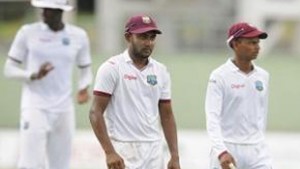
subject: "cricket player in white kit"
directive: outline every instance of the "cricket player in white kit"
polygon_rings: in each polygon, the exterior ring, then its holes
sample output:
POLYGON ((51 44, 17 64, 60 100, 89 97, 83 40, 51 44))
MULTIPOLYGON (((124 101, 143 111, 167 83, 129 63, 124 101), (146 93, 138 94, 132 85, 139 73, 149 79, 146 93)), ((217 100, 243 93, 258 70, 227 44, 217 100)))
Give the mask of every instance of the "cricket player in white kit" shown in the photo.
POLYGON ((162 136, 161 127, 162 127, 170 152, 170 160, 168 164, 168 169, 180 169, 179 162, 176 125, 171 106, 171 85, 170 76, 165 66, 157 61, 150 57, 155 44, 156 34, 162 34, 151 17, 144 15, 138 15, 130 18, 127 23, 125 29, 125 37, 129 48, 119 55, 114 56, 109 59, 99 67, 95 81, 94 92, 94 98, 90 113, 90 119, 94 132, 102 146, 106 155, 106 160, 108 169, 162 169, 166 168, 163 164, 164 159, 162 145, 162 136))
POLYGON ((20 140, 20 154, 18 168, 25 169, 70 169, 70 163, 72 139, 75 127, 75 122, 72 92, 72 72, 74 65, 79 68, 78 89, 77 100, 79 104, 87 102, 89 98, 88 87, 92 81, 90 48, 88 38, 86 32, 81 28, 71 25, 63 23, 62 18, 63 11, 67 11, 73 9, 68 4, 67 0, 32 0, 32 5, 42 9, 43 22, 38 22, 22 26, 15 38, 9 51, 7 60, 4 67, 4 73, 8 78, 17 79, 23 82, 21 103, 20 140))
POLYGON ((207 127, 208 134, 212 143, 210 169, 230 169, 234 168, 241 169, 271 169, 271 159, 264 141, 264 135, 267 121, 268 103, 269 79, 269 73, 252 62, 257 57, 260 48, 259 43, 260 39, 266 39, 268 35, 250 24, 244 22, 233 24, 229 29, 227 42, 234 52, 234 56, 225 63, 213 71, 210 76, 207 90, 205 107, 207 127))

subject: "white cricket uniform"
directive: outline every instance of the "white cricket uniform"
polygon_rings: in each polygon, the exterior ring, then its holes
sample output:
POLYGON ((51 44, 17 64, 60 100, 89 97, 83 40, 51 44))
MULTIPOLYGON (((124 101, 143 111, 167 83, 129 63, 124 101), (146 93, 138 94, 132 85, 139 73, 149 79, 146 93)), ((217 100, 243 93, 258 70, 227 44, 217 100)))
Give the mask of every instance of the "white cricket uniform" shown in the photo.
POLYGON ((222 152, 227 151, 233 155, 237 163, 237 168, 250 169, 271 169, 271 160, 266 146, 264 142, 264 134, 267 120, 268 104, 269 74, 261 68, 255 65, 253 71, 247 74, 243 73, 230 59, 227 62, 219 67, 211 73, 208 85, 206 97, 205 107, 207 127, 207 131, 212 143, 211 160, 211 168, 216 169, 220 168, 218 157, 222 152))
POLYGON ((89 67, 91 60, 89 42, 86 32, 80 28, 75 26, 66 24, 63 30, 55 32, 49 29, 47 25, 42 22, 38 22, 32 24, 24 25, 18 32, 8 54, 10 58, 7 61, 5 68, 6 75, 18 78, 23 80, 21 104, 21 146, 19 164, 19 168, 34 169, 45 167, 45 158, 47 155, 50 169, 69 169, 69 165, 71 146, 71 140, 75 127, 74 112, 72 96, 72 72, 74 64, 81 68, 86 69, 84 73, 80 76, 78 89, 82 89, 88 86, 91 81, 91 72, 89 67), (50 62, 55 68, 49 74, 40 80, 30 81, 30 75, 34 72, 38 72, 41 65, 46 62, 50 62), (24 64, 24 68, 23 72, 14 68, 10 62, 18 62, 24 64))
POLYGON ((111 100, 108 105, 105 111, 105 116, 108 133, 113 143, 120 153, 123 149, 119 145, 129 146, 129 144, 136 144, 135 146, 141 148, 130 155, 124 154, 125 164, 128 169, 133 169, 135 168, 144 169, 150 168, 155 169, 162 169, 159 167, 154 167, 152 166, 162 162, 162 157, 160 153, 149 153, 153 151, 138 145, 142 143, 146 147, 156 145, 154 150, 155 151, 160 152, 162 135, 161 130, 158 105, 160 101, 170 101, 171 97, 170 84, 170 76, 165 66, 153 59, 149 57, 149 64, 142 70, 137 69, 130 58, 127 50, 119 55, 113 57, 108 60, 99 67, 95 81, 94 92, 95 95, 107 95, 111 96, 111 100), (142 156, 148 157, 152 154, 154 157, 147 159, 152 161, 147 162, 145 158, 137 158, 142 155, 142 156), (131 160, 134 156, 136 160, 131 160), (114 142, 122 142, 118 144, 114 142), (160 142, 158 144, 154 142, 160 142))

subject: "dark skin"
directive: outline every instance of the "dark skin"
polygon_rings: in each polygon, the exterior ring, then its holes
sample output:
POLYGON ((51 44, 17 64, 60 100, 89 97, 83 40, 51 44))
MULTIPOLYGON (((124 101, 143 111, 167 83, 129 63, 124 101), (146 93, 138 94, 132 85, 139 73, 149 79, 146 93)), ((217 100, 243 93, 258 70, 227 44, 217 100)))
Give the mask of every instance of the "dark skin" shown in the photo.
POLYGON ((42 13, 42 17, 45 24, 46 23, 52 31, 56 32, 62 30, 64 28, 64 24, 62 20, 63 11, 60 9, 56 9, 44 8, 42 13))
MULTIPOLYGON (((64 24, 62 20, 62 16, 63 12, 61 9, 58 9, 44 8, 42 14, 43 22, 48 25, 48 26, 52 31, 57 32, 63 30, 64 26, 64 24)), ((38 72, 32 74, 30 78, 32 80, 40 80, 46 76, 47 76, 48 73, 54 69, 54 67, 50 62, 46 62, 42 64, 39 69, 38 72)), ((86 103, 89 100, 88 87, 87 87, 83 89, 77 92, 77 102, 80 104, 86 103)))
POLYGON ((139 69, 141 69, 145 67, 148 63, 148 59, 150 55, 151 55, 155 45, 156 33, 157 32, 151 31, 141 34, 139 34, 125 33, 125 38, 128 43, 128 49, 129 55, 133 61, 134 65, 139 69))
MULTIPOLYGON (((260 40, 257 36, 253 38, 241 38, 237 39, 232 42, 232 48, 234 51, 235 55, 233 59, 233 63, 243 72, 246 74, 250 73, 253 69, 253 67, 252 60, 256 59, 259 53, 260 48, 259 44, 260 40)), ((226 152, 219 157, 219 159, 222 169, 230 169, 229 164, 231 163, 235 165, 236 166, 235 160, 234 159, 232 155, 228 152, 226 152)))
POLYGON ((260 47, 259 45, 260 39, 257 37, 253 38, 240 38, 232 42, 233 48, 235 55, 234 60, 233 60, 237 67, 243 72, 247 74, 253 70, 252 60, 256 59, 259 53, 260 47))
MULTIPOLYGON (((111 96, 102 95, 100 96, 94 96, 93 103, 89 114, 91 124, 93 128, 94 132, 100 143, 106 155, 106 161, 108 169, 125 169, 125 165, 123 158, 118 154, 114 148, 108 135, 104 117, 103 116, 105 110, 111 99, 111 96)), ((152 52, 155 44, 156 32, 151 31, 141 34, 137 34, 125 33, 125 38, 128 43, 128 51, 130 56, 133 61, 134 65, 141 71, 148 63, 148 59, 152 52)), ((168 163, 168 169, 180 169, 178 150, 177 143, 177 134, 175 120, 170 102, 159 102, 159 112, 162 126, 163 130, 169 149, 171 157, 168 163)))

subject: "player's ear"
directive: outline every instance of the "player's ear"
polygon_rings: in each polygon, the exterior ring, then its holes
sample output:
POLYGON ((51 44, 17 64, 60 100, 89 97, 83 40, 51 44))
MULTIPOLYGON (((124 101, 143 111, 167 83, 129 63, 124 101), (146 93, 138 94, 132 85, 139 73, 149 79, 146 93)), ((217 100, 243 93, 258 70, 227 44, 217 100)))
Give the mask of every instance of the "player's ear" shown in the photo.
POLYGON ((126 31, 124 35, 127 42, 129 42, 132 35, 131 33, 127 32, 126 31))
POLYGON ((232 41, 231 44, 232 49, 235 49, 240 42, 240 39, 236 39, 232 41))

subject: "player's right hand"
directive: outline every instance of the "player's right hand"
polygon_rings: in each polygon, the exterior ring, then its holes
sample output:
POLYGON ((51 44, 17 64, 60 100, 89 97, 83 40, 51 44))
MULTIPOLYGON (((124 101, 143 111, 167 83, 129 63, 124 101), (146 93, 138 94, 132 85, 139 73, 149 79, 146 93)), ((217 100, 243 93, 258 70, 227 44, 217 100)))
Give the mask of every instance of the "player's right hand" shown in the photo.
POLYGON ((106 155, 106 160, 108 168, 109 169, 125 169, 125 165, 124 161, 120 155, 119 155, 115 152, 111 153, 106 155))
POLYGON ((170 169, 180 169, 180 165, 179 158, 178 156, 176 157, 171 157, 170 162, 169 160, 167 168, 170 169))
POLYGON ((88 102, 88 101, 90 98, 88 91, 88 88, 84 88, 86 89, 83 89, 79 91, 78 90, 77 97, 77 101, 80 105, 81 104, 88 102))
POLYGON ((46 76, 50 71, 54 69, 54 66, 49 62, 45 62, 45 63, 41 65, 38 72, 31 75, 30 79, 33 80, 38 80, 46 76))
POLYGON ((235 160, 234 159, 232 155, 226 151, 226 152, 223 153, 219 158, 220 164, 222 168, 223 169, 233 169, 231 168, 232 164, 235 166, 236 166, 235 160))

